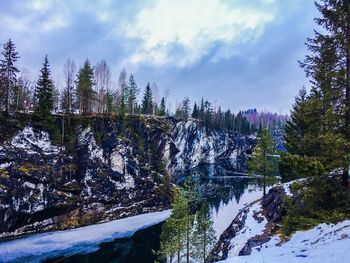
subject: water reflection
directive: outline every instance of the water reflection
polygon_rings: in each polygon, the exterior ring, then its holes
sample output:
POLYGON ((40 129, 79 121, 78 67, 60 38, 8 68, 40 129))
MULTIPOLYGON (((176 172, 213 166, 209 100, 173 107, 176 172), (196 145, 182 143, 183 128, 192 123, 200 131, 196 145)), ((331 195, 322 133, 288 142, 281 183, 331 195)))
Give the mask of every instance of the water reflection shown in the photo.
MULTIPOLYGON (((218 237, 227 227, 230 224, 241 208, 262 196, 261 183, 260 179, 247 176, 232 176, 235 174, 243 172, 241 164, 226 162, 219 165, 203 165, 179 177, 178 184, 182 184, 186 176, 191 176, 193 179, 195 190, 199 192, 205 198, 209 204, 211 209, 211 217, 214 223, 213 227, 218 237)), ((153 262, 158 259, 154 252, 159 250, 160 242, 161 224, 136 232, 132 237, 113 240, 115 241, 100 244, 98 251, 85 255, 76 255, 66 258, 57 258, 45 261, 48 262, 76 262, 114 262, 118 263, 127 262, 153 262)))

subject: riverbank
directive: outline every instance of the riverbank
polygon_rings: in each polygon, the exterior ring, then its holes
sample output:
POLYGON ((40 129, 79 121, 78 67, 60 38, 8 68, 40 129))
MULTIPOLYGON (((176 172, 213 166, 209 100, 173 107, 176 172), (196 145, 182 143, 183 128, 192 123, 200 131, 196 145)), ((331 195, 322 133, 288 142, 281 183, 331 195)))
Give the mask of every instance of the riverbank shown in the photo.
POLYGON ((8 241, 0 242, 0 262, 41 262, 46 259, 56 257, 57 255, 66 257, 78 253, 90 253, 97 250, 100 243, 110 241, 119 238, 128 237, 133 235, 137 231, 159 223, 165 220, 170 214, 170 210, 163 210, 165 211, 143 214, 105 223, 92 225, 69 230, 57 231, 33 235, 19 239, 8 241))

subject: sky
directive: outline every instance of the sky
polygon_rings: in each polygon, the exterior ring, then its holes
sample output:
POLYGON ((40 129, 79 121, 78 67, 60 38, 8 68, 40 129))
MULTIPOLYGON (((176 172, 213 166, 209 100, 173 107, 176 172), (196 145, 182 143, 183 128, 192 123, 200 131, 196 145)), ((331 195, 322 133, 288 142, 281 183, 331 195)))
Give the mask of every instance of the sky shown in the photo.
POLYGON ((63 65, 68 57, 74 59, 79 68, 87 58, 94 64, 104 58, 110 66, 114 83, 124 67, 129 74, 134 75, 139 87, 143 90, 147 82, 156 83, 159 97, 167 94, 172 108, 187 95, 192 102, 200 101, 202 97, 225 109, 229 108, 234 111, 256 108, 261 111, 271 111, 284 114, 288 113, 294 101, 294 97, 302 86, 309 86, 309 82, 298 65, 298 60, 302 60, 307 52, 305 45, 306 37, 313 37, 314 17, 318 15, 312 0, 134 0, 14 0, 8 1, 0 0, 1 29, 0 34, 0 44, 11 38, 15 43, 20 56, 18 67, 27 69, 33 79, 37 78, 46 53, 49 59, 54 80, 59 87, 63 88, 63 65))

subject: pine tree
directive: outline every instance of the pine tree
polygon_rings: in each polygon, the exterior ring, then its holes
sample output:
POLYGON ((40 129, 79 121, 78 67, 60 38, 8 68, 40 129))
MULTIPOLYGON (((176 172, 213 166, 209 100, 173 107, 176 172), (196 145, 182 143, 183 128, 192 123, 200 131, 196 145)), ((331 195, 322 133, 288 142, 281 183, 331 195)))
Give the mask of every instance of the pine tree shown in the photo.
POLYGON ((93 104, 95 100, 96 94, 93 88, 95 84, 94 79, 94 71, 88 59, 85 62, 83 67, 79 70, 76 83, 77 99, 78 106, 82 114, 87 114, 93 112, 93 104))
POLYGON ((51 72, 49 68, 49 63, 47 55, 46 54, 44 61, 42 69, 40 71, 40 75, 36 85, 35 92, 35 94, 37 102, 37 106, 35 110, 37 116, 41 117, 39 118, 44 118, 50 115, 52 110, 54 109, 54 86, 53 82, 51 78, 51 72))
POLYGON ((166 98, 162 97, 160 105, 159 114, 159 116, 165 116, 166 114, 166 108, 165 99, 166 98))
POLYGON ((204 108, 204 100, 202 97, 201 102, 201 103, 199 111, 199 118, 200 120, 204 120, 205 109, 204 108))
POLYGON ((135 112, 136 100, 139 93, 139 89, 137 86, 134 76, 131 74, 129 78, 128 87, 128 110, 130 114, 134 114, 135 112))
POLYGON ((3 46, 3 50, 1 53, 3 57, 0 61, 0 80, 1 78, 0 87, 0 108, 3 107, 6 113, 9 113, 10 109, 13 99, 13 90, 17 83, 17 74, 19 70, 15 65, 15 63, 19 57, 15 45, 10 38, 3 46))
POLYGON ((167 219, 162 227, 161 240, 160 254, 170 259, 170 263, 175 256, 178 263, 180 263, 182 258, 183 254, 185 254, 186 258, 189 257, 186 247, 187 247, 187 236, 190 230, 189 227, 189 209, 188 202, 182 189, 175 189, 173 194, 172 211, 170 217, 167 219))
POLYGON ((148 83, 145 89, 143 98, 142 103, 142 113, 145 114, 152 114, 153 112, 153 97, 151 89, 150 84, 148 83))
POLYGON ((216 235, 215 231, 213 227, 213 222, 210 217, 209 205, 207 202, 203 202, 199 210, 196 215, 195 222, 194 230, 192 238, 192 250, 193 258, 201 262, 205 263, 211 248, 214 244, 216 239, 216 235))
POLYGON ((190 100, 187 96, 182 102, 181 110, 182 114, 182 118, 185 120, 187 120, 190 114, 190 100))
POLYGON ((197 104, 195 103, 193 108, 192 115, 191 113, 192 118, 198 119, 199 117, 199 110, 197 104))
POLYGON ((255 173, 263 175, 263 195, 266 196, 266 180, 268 176, 273 176, 277 172, 277 168, 274 156, 275 152, 274 142, 272 137, 267 128, 264 128, 258 138, 258 142, 253 152, 251 160, 248 162, 248 166, 251 173, 255 173))

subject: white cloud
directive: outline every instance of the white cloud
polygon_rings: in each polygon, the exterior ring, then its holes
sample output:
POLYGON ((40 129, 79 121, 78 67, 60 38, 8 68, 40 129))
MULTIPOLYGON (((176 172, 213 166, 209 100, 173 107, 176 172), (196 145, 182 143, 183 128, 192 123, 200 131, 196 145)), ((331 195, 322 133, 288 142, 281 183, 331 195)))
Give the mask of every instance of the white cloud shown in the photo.
POLYGON ((135 52, 128 58, 128 62, 137 64, 145 62, 157 65, 162 65, 168 63, 180 66, 186 66, 196 62, 204 55, 208 52, 213 45, 219 43, 226 45, 242 43, 255 39, 261 35, 267 23, 271 22, 274 18, 274 9, 272 5, 273 1, 269 0, 263 0, 258 4, 251 6, 245 5, 243 1, 233 1, 229 5, 229 1, 221 0, 175 0, 153 0, 152 4, 144 7, 139 11, 134 20, 125 27, 125 33, 127 37, 140 40, 140 43, 135 52))

